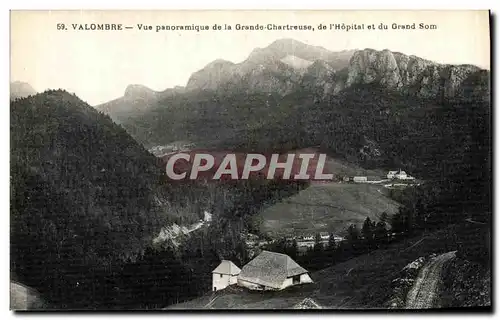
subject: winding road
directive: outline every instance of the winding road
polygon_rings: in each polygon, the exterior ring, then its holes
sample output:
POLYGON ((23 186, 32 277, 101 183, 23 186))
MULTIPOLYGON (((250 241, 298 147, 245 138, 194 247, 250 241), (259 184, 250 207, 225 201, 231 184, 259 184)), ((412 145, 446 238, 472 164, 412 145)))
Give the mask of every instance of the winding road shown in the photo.
POLYGON ((438 301, 439 287, 441 280, 444 265, 450 260, 454 258, 456 251, 452 251, 439 255, 427 263, 421 270, 413 286, 410 290, 407 296, 405 308, 410 309, 423 309, 440 307, 437 304, 438 301))

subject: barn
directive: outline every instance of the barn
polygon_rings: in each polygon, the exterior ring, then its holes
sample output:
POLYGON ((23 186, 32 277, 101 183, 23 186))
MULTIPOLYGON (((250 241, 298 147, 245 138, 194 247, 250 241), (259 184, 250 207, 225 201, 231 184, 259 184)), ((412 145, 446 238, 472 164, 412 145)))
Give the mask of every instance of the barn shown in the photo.
POLYGON ((260 254, 243 267, 237 278, 237 282, 238 286, 246 287, 253 290, 280 290, 290 286, 306 283, 311 283, 313 282, 308 273, 308 271, 303 268, 287 255, 263 250, 260 254))
POLYGON ((232 262, 228 260, 222 260, 222 262, 212 271, 212 275, 213 283, 212 285, 213 291, 217 291, 226 288, 227 286, 232 285, 237 283, 237 277, 242 270, 232 262))

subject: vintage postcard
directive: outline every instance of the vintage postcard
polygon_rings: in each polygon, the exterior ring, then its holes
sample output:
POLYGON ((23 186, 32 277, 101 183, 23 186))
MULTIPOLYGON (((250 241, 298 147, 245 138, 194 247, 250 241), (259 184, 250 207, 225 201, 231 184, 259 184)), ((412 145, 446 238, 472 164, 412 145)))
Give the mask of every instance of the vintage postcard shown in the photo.
POLYGON ((56 11, 10 11, 10 306, 12 310, 259 310, 282 309, 361 310, 491 310, 492 140, 490 82, 490 11, 56 11))

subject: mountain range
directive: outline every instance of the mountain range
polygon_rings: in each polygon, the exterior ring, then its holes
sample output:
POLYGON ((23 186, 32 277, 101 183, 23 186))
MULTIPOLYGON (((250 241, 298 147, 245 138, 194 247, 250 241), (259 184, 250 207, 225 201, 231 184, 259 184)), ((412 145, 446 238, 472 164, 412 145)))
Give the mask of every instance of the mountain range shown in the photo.
POLYGON ((245 61, 237 64, 218 59, 192 75, 186 86, 155 93, 144 87, 133 86, 136 90, 128 88, 124 97, 95 107, 105 112, 115 121, 121 123, 132 136, 147 147, 166 145, 175 141, 190 141, 203 148, 231 149, 241 151, 282 152, 319 145, 321 150, 363 166, 384 168, 405 167, 417 174, 435 175, 440 165, 437 160, 429 166, 430 153, 440 158, 443 148, 451 148, 448 139, 460 133, 456 127, 467 113, 489 114, 489 82, 490 72, 471 65, 446 65, 388 50, 377 51, 370 49, 334 52, 289 39, 282 39, 274 42, 265 48, 253 50, 245 61), (443 137, 437 141, 434 136, 443 137))
POLYGON ((215 60, 191 75, 185 87, 178 87, 159 93, 142 86, 130 86, 126 89, 124 97, 95 107, 107 113, 116 121, 121 121, 125 118, 136 115, 153 108, 164 98, 177 94, 191 95, 201 91, 209 91, 224 94, 245 94, 262 93, 275 94, 282 97, 304 89, 315 93, 316 99, 323 99, 330 95, 337 95, 344 90, 360 84, 371 84, 378 85, 384 89, 419 98, 440 99, 449 99, 470 97, 472 91, 475 98, 487 98, 489 72, 472 65, 450 65, 442 64, 414 56, 386 50, 378 51, 370 49, 333 52, 321 47, 313 46, 291 39, 277 40, 266 47, 254 49, 242 63, 234 63, 224 60, 215 60), (477 88, 475 84, 470 84, 472 78, 478 78, 483 84, 477 88))

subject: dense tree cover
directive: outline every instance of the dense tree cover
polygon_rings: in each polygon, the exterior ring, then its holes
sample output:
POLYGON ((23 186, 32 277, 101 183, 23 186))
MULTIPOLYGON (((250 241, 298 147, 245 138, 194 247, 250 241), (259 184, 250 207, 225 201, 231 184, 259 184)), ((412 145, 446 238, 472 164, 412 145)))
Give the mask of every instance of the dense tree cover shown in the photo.
POLYGON ((209 195, 205 204, 214 215, 212 224, 193 233, 181 240, 179 247, 172 246, 168 241, 146 249, 145 253, 133 261, 129 261, 117 267, 112 274, 101 274, 94 278, 92 283, 102 288, 108 288, 97 293, 92 305, 101 308, 160 308, 171 304, 185 301, 204 294, 212 289, 212 270, 224 259, 230 260, 242 267, 250 258, 246 248, 245 235, 254 226, 258 233, 258 228, 251 219, 261 206, 269 205, 289 192, 294 192, 303 185, 296 183, 286 183, 282 181, 251 181, 231 185, 223 184, 210 184, 194 186, 181 185, 186 192, 199 189, 200 195, 204 192, 209 195))
POLYGON ((148 308, 161 307, 205 293, 211 286, 211 271, 222 258, 230 259, 241 265, 248 259, 242 234, 247 230, 259 231, 259 222, 252 218, 260 206, 270 204, 276 199, 298 191, 303 186, 276 181, 251 181, 234 184, 209 184, 205 183, 169 184, 162 178, 163 172, 156 159, 126 133, 124 129, 73 95, 61 90, 47 92, 12 102, 11 110, 11 270, 16 279, 40 291, 54 308, 148 308), (175 223, 186 225, 199 221, 205 210, 213 213, 215 222, 209 227, 186 237, 177 248, 168 240, 160 245, 153 246, 152 241, 162 227, 175 223))
POLYGON ((367 217, 360 231, 354 223, 348 227, 345 240, 336 243, 334 234, 330 234, 327 244, 324 244, 319 234, 315 234, 315 242, 313 247, 308 248, 306 252, 300 253, 295 239, 292 240, 280 239, 266 246, 266 250, 287 254, 305 268, 310 271, 316 271, 351 258, 385 246, 391 242, 398 241, 400 237, 391 236, 391 231, 384 221, 373 222, 367 217))
POLYGON ((175 221, 181 216, 188 221, 199 220, 196 214, 174 207, 160 181, 156 159, 128 135, 122 127, 116 125, 106 116, 99 113, 75 96, 60 90, 45 93, 14 101, 11 105, 11 269, 20 281, 39 290, 49 301, 60 304, 73 303, 85 303, 92 306, 95 291, 102 287, 97 284, 88 291, 84 283, 93 283, 92 279, 101 274, 110 274, 127 261, 132 261, 142 254, 161 227, 175 221), (74 298, 79 294, 85 295, 86 299, 74 298))

